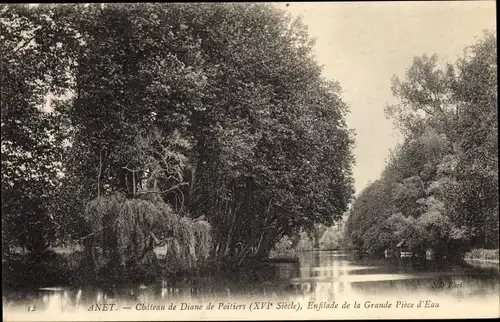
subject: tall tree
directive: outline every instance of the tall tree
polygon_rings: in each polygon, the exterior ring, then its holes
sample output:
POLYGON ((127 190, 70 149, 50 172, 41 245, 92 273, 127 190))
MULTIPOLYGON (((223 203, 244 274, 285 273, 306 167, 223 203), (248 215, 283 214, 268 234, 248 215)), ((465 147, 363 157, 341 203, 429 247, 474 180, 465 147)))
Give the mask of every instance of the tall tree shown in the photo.
MULTIPOLYGON (((441 65, 436 55, 416 57, 407 72, 405 80, 394 78, 392 84, 393 93, 400 103, 386 109, 404 135, 404 141, 396 150, 382 174, 382 180, 393 189, 385 190, 393 208, 386 211, 385 224, 369 227, 354 227, 353 223, 381 217, 375 212, 358 212, 356 205, 364 200, 358 198, 351 214, 348 232, 355 237, 350 241, 360 246, 369 240, 380 248, 393 246, 394 241, 381 242, 388 233, 399 236, 406 234, 406 238, 415 249, 421 250, 426 247, 443 247, 441 251, 460 250, 469 247, 495 247, 498 243, 498 170, 496 54, 496 37, 488 33, 478 43, 472 46, 453 64, 441 65), (406 223, 411 229, 400 229, 396 222, 406 223)), ((367 201, 375 204, 377 200, 367 201)))
MULTIPOLYGON (((330 224, 345 211, 352 195, 352 136, 345 123, 346 106, 341 99, 339 85, 321 78, 321 69, 312 56, 313 42, 308 38, 305 26, 268 4, 91 4, 34 7, 6 6, 6 12, 21 10, 27 17, 7 16, 5 25, 9 27, 25 21, 25 32, 13 29, 11 37, 27 37, 20 44, 29 43, 29 31, 39 32, 40 40, 36 37, 37 59, 48 66, 43 86, 50 84, 68 94, 56 111, 69 122, 64 128, 68 143, 64 167, 65 180, 59 196, 77 195, 76 212, 81 213, 86 201, 119 191, 131 198, 137 197, 153 181, 164 200, 183 216, 206 217, 214 227, 214 255, 238 263, 248 257, 264 257, 282 236, 304 228, 312 230, 315 223, 330 224), (173 137, 183 143, 172 151, 169 145, 173 137)), ((59 202, 56 211, 63 212, 70 206, 59 202)), ((16 52, 19 41, 12 41, 11 52, 16 52)), ((37 97, 42 98, 49 92, 44 88, 37 97)), ((19 69, 27 66, 18 58, 19 69)), ((20 81, 31 76, 20 74, 20 81)))
POLYGON ((62 116, 57 113, 46 113, 44 107, 48 93, 56 96, 63 94, 69 81, 66 72, 68 58, 59 41, 66 36, 66 29, 60 25, 54 26, 52 18, 52 10, 43 6, 35 11, 23 5, 4 5, 0 7, 1 17, 1 39, 0 44, 1 74, 2 190, 2 211, 3 231, 2 236, 7 245, 26 247, 33 251, 44 250, 49 239, 53 237, 57 224, 50 210, 54 192, 59 183, 63 154, 62 116))

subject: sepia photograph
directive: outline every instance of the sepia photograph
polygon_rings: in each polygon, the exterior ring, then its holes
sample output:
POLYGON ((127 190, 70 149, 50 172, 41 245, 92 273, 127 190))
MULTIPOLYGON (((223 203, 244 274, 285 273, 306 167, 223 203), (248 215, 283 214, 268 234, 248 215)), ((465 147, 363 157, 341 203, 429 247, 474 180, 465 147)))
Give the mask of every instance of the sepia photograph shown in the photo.
POLYGON ((419 319, 444 318, 500 318, 497 62, 496 1, 333 1, 329 2, 231 2, 20 4, 0 4, 1 201, 2 235, 2 307, 4 321, 133 321, 419 319))

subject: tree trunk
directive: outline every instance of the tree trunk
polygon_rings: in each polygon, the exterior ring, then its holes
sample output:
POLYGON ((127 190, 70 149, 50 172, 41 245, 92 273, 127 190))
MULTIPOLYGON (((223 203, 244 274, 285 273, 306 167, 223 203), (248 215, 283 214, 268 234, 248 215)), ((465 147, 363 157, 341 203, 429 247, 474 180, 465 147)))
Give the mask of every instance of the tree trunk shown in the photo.
POLYGON ((135 173, 137 172, 133 171, 132 170, 132 174, 133 190, 133 197, 137 196, 136 195, 136 182, 135 173))
POLYGON ((103 152, 101 149, 99 152, 99 167, 97 179, 97 196, 100 197, 102 190, 102 180, 104 169, 104 161, 103 152))
POLYGON ((191 170, 191 177, 189 191, 189 208, 191 208, 192 204, 193 197, 194 193, 195 186, 196 170, 196 163, 191 170))
POLYGON ((232 238, 232 234, 233 232, 236 219, 236 212, 231 209, 230 207, 230 215, 232 212, 232 221, 229 232, 228 232, 224 250, 223 255, 225 257, 227 257, 229 253, 230 249, 231 242, 232 238))

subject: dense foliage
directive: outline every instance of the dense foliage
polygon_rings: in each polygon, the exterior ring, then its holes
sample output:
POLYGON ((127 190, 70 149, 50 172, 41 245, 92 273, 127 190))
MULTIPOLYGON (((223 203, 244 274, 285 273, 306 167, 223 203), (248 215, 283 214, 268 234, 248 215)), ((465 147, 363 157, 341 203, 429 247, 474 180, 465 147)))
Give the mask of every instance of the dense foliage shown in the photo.
POLYGON ((498 248, 496 249, 473 249, 469 252, 466 253, 464 257, 467 260, 472 260, 493 261, 498 261, 500 257, 499 254, 499 250, 498 248))
POLYGON ((339 85, 323 79, 320 68, 312 55, 313 42, 309 39, 304 25, 267 4, 87 4, 83 5, 5 5, 1 6, 2 112, 2 236, 4 244, 40 251, 61 242, 86 243, 91 259, 98 251, 122 263, 134 255, 134 262, 142 260, 149 245, 167 242, 175 257, 187 250, 192 260, 211 246, 211 255, 220 260, 240 264, 250 258, 264 258, 279 239, 302 229, 311 231, 316 223, 331 225, 347 208, 353 193, 351 170, 353 137, 345 125, 346 105, 341 101, 339 85), (169 227, 149 234, 160 218, 170 221, 169 227), (169 215, 159 214, 158 205, 169 208, 169 215), (192 242, 205 239, 211 225, 211 242, 192 242), (185 233, 173 232, 179 225, 186 229, 185 233), (135 249, 124 250, 124 244, 135 249))
POLYGON ((315 250, 346 250, 346 243, 344 237, 344 222, 342 218, 335 225, 328 227, 321 224, 316 224, 313 230, 308 232, 302 230, 289 236, 287 235, 280 239, 274 246, 270 253, 270 257, 275 257, 295 255, 301 252, 315 250))
POLYGON ((403 239, 403 246, 418 252, 432 247, 440 254, 461 253, 469 247, 490 248, 498 247, 498 129, 496 37, 489 33, 476 44, 468 48, 463 57, 459 58, 454 65, 441 66, 436 55, 416 57, 407 72, 404 81, 394 77, 392 87, 395 97, 399 99, 399 104, 387 107, 387 114, 394 119, 404 135, 404 140, 391 156, 380 178, 362 191, 353 204, 347 224, 347 236, 352 247, 371 252, 380 252, 386 249, 393 249, 403 239))

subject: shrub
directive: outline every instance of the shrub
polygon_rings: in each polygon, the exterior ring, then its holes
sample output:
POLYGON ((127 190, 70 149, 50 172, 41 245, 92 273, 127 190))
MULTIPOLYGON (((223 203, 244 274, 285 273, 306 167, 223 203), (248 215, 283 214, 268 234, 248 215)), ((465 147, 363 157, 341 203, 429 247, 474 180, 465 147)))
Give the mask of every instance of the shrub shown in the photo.
POLYGON ((285 236, 279 240, 275 245, 271 251, 270 256, 271 257, 275 257, 281 255, 288 255, 295 254, 295 250, 292 247, 292 241, 289 236, 285 236))
POLYGON ((466 253, 464 257, 466 259, 472 260, 472 259, 493 260, 498 260, 499 258, 499 249, 472 249, 472 250, 466 253))
POLYGON ((337 231, 331 228, 329 228, 329 229, 325 231, 323 235, 320 239, 319 241, 319 245, 321 250, 336 250, 340 249, 342 244, 343 240, 342 232, 337 230, 337 231))

